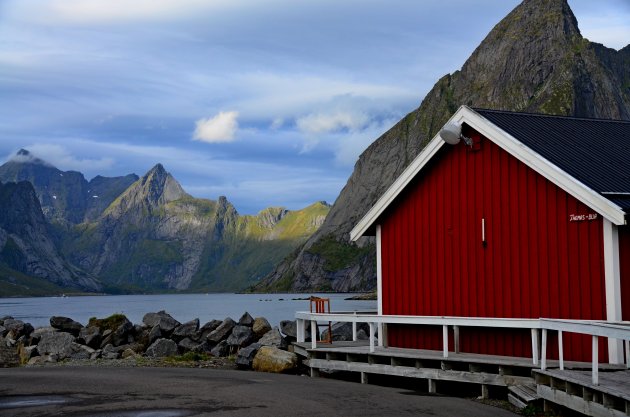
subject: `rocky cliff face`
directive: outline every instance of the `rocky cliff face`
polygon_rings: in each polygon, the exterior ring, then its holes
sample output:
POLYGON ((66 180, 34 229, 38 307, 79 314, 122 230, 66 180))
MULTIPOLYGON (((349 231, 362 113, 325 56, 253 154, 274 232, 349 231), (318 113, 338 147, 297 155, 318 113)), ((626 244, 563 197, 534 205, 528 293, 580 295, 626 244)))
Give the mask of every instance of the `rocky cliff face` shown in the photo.
POLYGON ((31 184, 27 182, 0 184, 0 279, 7 280, 15 285, 21 285, 18 279, 22 274, 43 279, 58 286, 77 290, 98 291, 101 287, 98 281, 70 265, 60 254, 53 241, 49 236, 48 227, 35 192, 31 184))
POLYGON ((81 173, 74 171, 62 171, 33 155, 28 150, 20 149, 13 158, 0 167, 0 182, 12 182, 29 181, 33 186, 45 217, 50 222, 65 226, 97 218, 107 206, 131 184, 139 178, 133 174, 121 177, 110 178, 98 176, 88 182, 81 173))
POLYGON ((371 290, 376 284, 374 245, 370 239, 363 238, 359 245, 349 242, 349 232, 425 145, 439 130, 460 105, 495 109, 630 120, 630 45, 619 52, 588 41, 581 36, 576 19, 565 0, 526 0, 496 25, 459 71, 441 78, 423 100, 419 108, 410 113, 368 147, 360 157, 349 180, 337 199, 323 225, 303 246, 288 257, 255 288, 260 291, 273 290, 307 291, 321 289, 333 289, 338 291, 371 290))

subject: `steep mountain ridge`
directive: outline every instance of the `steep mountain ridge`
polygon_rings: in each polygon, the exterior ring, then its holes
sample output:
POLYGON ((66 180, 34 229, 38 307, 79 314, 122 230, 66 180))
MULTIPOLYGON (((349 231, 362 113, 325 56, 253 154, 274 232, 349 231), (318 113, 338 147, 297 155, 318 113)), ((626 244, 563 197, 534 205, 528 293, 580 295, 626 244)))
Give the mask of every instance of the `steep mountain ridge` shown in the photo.
POLYGON ((525 0, 492 29, 459 71, 443 76, 426 96, 419 107, 407 115, 366 149, 355 165, 352 175, 336 200, 321 228, 298 250, 294 251, 253 289, 257 291, 306 291, 324 289, 343 291, 371 290, 376 286, 375 252, 373 239, 363 238, 356 244, 349 242, 349 232, 442 126, 460 105, 506 110, 630 120, 630 45, 618 51, 588 41, 581 36, 576 19, 566 0, 525 0))
MULTIPOLYGON (((36 277, 61 287, 77 290, 98 291, 101 287, 99 282, 71 265, 62 257, 53 241, 49 236, 48 227, 32 185, 25 181, 16 183, 0 184, 0 281, 11 283, 18 287, 24 283, 23 275, 36 277)), ((31 288, 23 288, 28 293, 31 288)), ((42 285, 40 280, 36 285, 42 285)))

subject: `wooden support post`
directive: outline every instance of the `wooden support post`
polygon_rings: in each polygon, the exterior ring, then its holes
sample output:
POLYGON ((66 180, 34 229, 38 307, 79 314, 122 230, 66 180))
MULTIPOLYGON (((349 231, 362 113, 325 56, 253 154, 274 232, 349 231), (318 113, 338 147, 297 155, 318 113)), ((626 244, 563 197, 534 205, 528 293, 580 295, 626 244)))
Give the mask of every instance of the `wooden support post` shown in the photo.
POLYGON ((319 369, 315 368, 310 368, 310 376, 313 378, 318 377, 320 376, 319 369))
MULTIPOLYGON (((352 340, 356 342, 357 340, 357 323, 358 322, 354 321, 352 323, 352 340)), ((356 313, 355 311, 355 315, 356 317, 356 313)))
POLYGON ((592 382, 594 385, 598 385, 598 349, 599 345, 598 344, 598 336, 593 335, 592 338, 592 382))
POLYGON ((312 349, 316 349, 317 345, 317 322, 313 320, 311 322, 311 347, 312 349))
POLYGON ((560 370, 564 370, 564 364, 563 343, 563 333, 562 331, 558 331, 558 336, 559 356, 559 368, 560 370))
POLYGON ((370 352, 374 352, 375 350, 375 323, 371 322, 369 324, 369 330, 370 336, 369 334, 370 345, 369 350, 370 352))
POLYGON ((384 342, 384 327, 383 323, 378 323, 378 346, 380 347, 384 347, 385 343, 384 342))
POLYGON ((428 392, 431 393, 436 393, 436 384, 435 380, 431 379, 428 379, 428 392))
POLYGON ((547 366, 546 360, 547 342, 547 329, 542 329, 542 336, 541 357, 541 370, 546 370, 547 366))
POLYGON ((460 353, 460 331, 459 326, 453 326, 454 336, 454 349, 455 353, 460 353))
POLYGON ((538 349, 538 330, 536 329, 531 329, 532 347, 532 355, 533 365, 538 365, 538 356, 539 358, 538 349))
POLYGON ((448 327, 447 325, 443 325, 443 357, 446 358, 448 357, 448 327))
POLYGON ((368 374, 365 372, 361 372, 361 384, 368 384, 368 374))
POLYGON ((305 340, 305 321, 302 319, 297 319, 296 322, 296 330, 297 342, 302 344, 305 340))
POLYGON ((625 350, 626 368, 629 369, 630 369, 630 340, 625 340, 625 350))
POLYGON ((481 387, 481 395, 482 399, 488 399, 489 397, 489 386, 485 384, 482 384, 481 387))

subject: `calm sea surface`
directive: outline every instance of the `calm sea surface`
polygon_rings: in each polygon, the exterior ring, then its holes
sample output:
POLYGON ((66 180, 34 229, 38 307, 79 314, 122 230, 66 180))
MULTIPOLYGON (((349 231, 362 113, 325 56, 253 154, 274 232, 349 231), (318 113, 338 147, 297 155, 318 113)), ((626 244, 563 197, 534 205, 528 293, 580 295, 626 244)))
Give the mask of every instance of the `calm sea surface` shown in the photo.
MULTIPOLYGON (((49 326, 49 318, 56 315, 69 317, 85 325, 91 317, 103 318, 115 313, 122 313, 135 324, 140 324, 145 313, 164 310, 182 323, 196 318, 200 319, 201 325, 212 319, 223 319, 229 316, 237 321, 246 310, 254 317, 266 317, 272 326, 278 325, 281 320, 294 320, 294 312, 309 310, 308 300, 293 300, 297 298, 304 298, 312 294, 225 294, 139 295, 93 296, 73 297, 0 298, 0 317, 6 315, 31 323, 35 327, 49 326)), ((353 294, 313 294, 331 299, 331 310, 336 311, 364 311, 377 310, 376 301, 343 300, 353 294)))

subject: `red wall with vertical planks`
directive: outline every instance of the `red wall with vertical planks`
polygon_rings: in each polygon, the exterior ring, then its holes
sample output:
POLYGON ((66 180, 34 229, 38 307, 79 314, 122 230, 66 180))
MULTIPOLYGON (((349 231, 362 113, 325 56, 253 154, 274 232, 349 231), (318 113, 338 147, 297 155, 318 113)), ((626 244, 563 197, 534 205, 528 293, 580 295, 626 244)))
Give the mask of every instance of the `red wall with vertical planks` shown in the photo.
POLYGON ((630 226, 619 227, 619 250, 620 266, 621 288, 622 310, 622 319, 626 321, 630 321, 630 226))
MULTIPOLYGON (((455 146, 445 145, 381 217, 382 233, 383 314, 526 318, 606 319, 605 300, 602 216, 571 222, 571 215, 591 214, 595 212, 476 132, 468 133, 478 143, 479 149, 474 150, 462 143, 455 146), (482 218, 485 223, 486 242, 482 244, 482 218)), ((461 351, 503 355, 531 356, 531 332, 460 328, 461 351)), ((410 326, 388 326, 388 341, 391 346, 441 349, 441 328, 410 326)), ((565 335, 566 360, 590 360, 591 345, 589 336, 565 335)), ((558 354, 552 334, 548 351, 551 357, 558 354)), ((600 348, 601 360, 607 360, 607 345, 603 339, 600 348)), ((626 281, 626 293, 630 295, 630 281, 626 281)))

